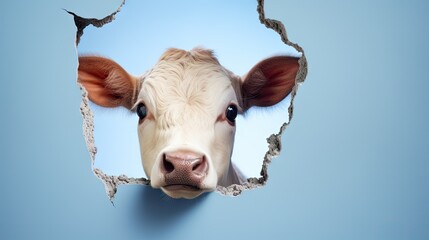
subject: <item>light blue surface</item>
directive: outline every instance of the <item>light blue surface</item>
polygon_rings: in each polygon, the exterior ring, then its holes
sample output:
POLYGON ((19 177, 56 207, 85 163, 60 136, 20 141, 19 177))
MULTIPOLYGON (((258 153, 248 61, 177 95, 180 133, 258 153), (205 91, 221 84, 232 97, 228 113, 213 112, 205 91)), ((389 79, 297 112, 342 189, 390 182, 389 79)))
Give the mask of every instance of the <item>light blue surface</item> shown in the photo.
POLYGON ((92 174, 88 155, 82 135, 82 122, 79 110, 80 93, 75 84, 76 54, 74 47, 74 27, 72 18, 61 9, 93 11, 102 16, 116 7, 105 8, 87 1, 53 1, 46 0, 31 3, 20 1, 6 2, 0 10, 0 43, 2 93, 0 178, 2 185, 0 205, 0 239, 286 239, 429 239, 429 197, 428 182, 429 156, 428 59, 429 27, 428 4, 420 2, 365 1, 353 2, 334 1, 312 2, 304 1, 267 3, 267 16, 282 20, 287 26, 289 39, 300 44, 306 51, 310 69, 306 82, 299 91, 295 104, 294 118, 283 139, 284 152, 271 164, 269 184, 262 189, 246 192, 238 198, 223 197, 215 193, 191 201, 166 199, 160 192, 146 187, 128 186, 120 188, 114 208, 107 199, 102 185, 92 174))

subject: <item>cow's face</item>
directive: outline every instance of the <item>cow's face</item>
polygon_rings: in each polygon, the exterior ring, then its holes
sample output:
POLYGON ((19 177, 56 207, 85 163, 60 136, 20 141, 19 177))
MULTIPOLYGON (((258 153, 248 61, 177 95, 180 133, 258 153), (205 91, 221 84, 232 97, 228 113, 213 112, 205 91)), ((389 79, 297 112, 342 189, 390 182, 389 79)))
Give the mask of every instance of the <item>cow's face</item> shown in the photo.
POLYGON ((236 79, 230 77, 229 73, 212 58, 207 55, 205 61, 201 60, 205 55, 191 54, 181 51, 174 51, 170 50, 144 78, 137 100, 134 107, 140 119, 138 129, 143 167, 147 175, 151 180, 152 187, 160 188, 170 196, 192 198, 206 191, 213 191, 228 171, 232 150, 235 131, 235 118, 240 110, 240 106, 234 87, 236 79))
POLYGON ((139 118, 138 130, 143 168, 153 188, 160 188, 168 195, 175 198, 193 198, 207 191, 213 191, 219 184, 223 185, 227 183, 235 132, 235 117, 252 106, 271 106, 286 97, 295 85, 295 78, 298 67, 297 59, 288 57, 274 57, 258 64, 242 79, 234 75, 220 65, 209 50, 196 49, 189 52, 176 49, 169 49, 154 67, 139 79, 126 73, 119 65, 110 60, 98 57, 80 57, 79 80, 88 92, 89 98, 97 104, 105 107, 124 106, 137 113, 139 118))

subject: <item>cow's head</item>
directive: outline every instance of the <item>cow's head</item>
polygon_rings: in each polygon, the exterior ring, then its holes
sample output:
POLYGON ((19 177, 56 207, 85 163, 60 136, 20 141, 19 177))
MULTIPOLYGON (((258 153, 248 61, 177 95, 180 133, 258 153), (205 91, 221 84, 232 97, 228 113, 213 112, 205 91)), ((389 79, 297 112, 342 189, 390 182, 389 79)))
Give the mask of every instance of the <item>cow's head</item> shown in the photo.
POLYGON ((295 85, 295 79, 299 66, 297 58, 282 56, 272 57, 257 63, 242 79, 221 66, 210 50, 196 49, 189 51, 169 49, 152 69, 140 77, 132 76, 114 61, 105 58, 93 56, 83 56, 79 58, 78 80, 86 88, 90 100, 103 107, 114 107, 123 106, 136 113, 139 117, 138 130, 143 168, 153 188, 160 188, 168 195, 175 198, 193 198, 207 191, 213 191, 217 185, 225 186, 236 182, 231 178, 233 169, 230 162, 235 134, 235 119, 238 114, 242 114, 252 106, 271 106, 279 102, 289 94, 295 85))

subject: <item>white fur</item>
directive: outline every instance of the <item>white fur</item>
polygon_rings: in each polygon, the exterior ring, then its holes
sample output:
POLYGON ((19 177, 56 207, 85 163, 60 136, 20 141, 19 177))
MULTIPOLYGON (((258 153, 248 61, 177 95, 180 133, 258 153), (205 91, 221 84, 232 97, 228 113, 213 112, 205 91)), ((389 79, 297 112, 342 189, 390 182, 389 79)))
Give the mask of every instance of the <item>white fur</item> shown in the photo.
POLYGON ((240 105, 234 88, 237 84, 228 71, 215 61, 208 59, 208 61, 200 60, 191 56, 172 60, 162 59, 145 75, 135 107, 140 103, 144 103, 148 109, 149 115, 138 127, 138 132, 141 148, 142 163, 145 171, 151 181, 151 185, 155 188, 163 187, 164 179, 160 169, 163 153, 176 150, 188 150, 205 155, 208 162, 208 173, 202 184, 203 191, 198 193, 190 192, 173 193, 163 189, 169 196, 178 197, 193 198, 205 191, 213 191, 217 185, 228 185, 233 183, 232 176, 238 176, 230 162, 233 146, 235 131, 235 126, 229 124, 225 117, 225 110, 231 104, 240 105))

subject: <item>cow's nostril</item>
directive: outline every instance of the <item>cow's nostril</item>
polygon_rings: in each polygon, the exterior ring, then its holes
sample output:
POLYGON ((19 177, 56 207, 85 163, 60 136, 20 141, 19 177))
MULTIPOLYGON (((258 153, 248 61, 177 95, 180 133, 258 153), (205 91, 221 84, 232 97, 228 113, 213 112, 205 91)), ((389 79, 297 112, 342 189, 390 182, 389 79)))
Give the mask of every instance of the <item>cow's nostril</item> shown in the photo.
POLYGON ((207 162, 204 156, 198 160, 194 165, 192 168, 192 172, 196 173, 197 174, 204 174, 207 170, 207 162))
POLYGON ((171 173, 174 169, 174 165, 170 162, 164 157, 163 162, 163 166, 166 173, 171 173))

